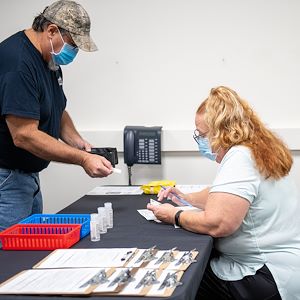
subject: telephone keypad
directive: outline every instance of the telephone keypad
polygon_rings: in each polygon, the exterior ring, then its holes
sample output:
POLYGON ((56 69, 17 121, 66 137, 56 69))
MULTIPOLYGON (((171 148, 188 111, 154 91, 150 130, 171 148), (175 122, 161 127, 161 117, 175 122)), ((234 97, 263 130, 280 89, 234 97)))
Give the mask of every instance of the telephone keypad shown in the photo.
POLYGON ((138 147, 137 151, 138 163, 159 163, 158 157, 158 153, 159 149, 158 148, 158 139, 156 138, 150 138, 152 139, 144 138, 140 138, 138 141, 138 147))

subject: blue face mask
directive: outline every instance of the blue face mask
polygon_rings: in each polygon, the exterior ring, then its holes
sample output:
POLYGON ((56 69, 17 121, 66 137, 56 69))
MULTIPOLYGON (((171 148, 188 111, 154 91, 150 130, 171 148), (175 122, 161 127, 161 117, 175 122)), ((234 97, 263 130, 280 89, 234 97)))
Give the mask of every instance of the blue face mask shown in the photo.
POLYGON ((59 33, 64 44, 63 45, 60 51, 56 53, 55 54, 51 38, 50 40, 52 51, 51 53, 54 63, 58 65, 66 65, 72 62, 76 56, 78 52, 79 49, 76 47, 72 46, 65 42, 64 41, 62 37, 60 31, 59 33))
POLYGON ((216 158, 217 154, 212 152, 211 146, 210 146, 208 138, 199 136, 197 139, 198 146, 200 154, 205 157, 213 161, 216 161, 216 158))

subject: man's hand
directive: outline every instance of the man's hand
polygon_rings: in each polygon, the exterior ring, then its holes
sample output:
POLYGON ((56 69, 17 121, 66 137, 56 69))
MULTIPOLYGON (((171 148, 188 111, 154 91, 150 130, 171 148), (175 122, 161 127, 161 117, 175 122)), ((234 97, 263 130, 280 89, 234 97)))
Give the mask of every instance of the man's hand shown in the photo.
POLYGON ((166 223, 174 224, 175 220, 175 215, 179 208, 177 208, 170 204, 166 204, 156 205, 148 204, 147 207, 147 209, 151 210, 157 218, 158 219, 166 223))
POLYGON ((75 147, 78 149, 84 150, 88 152, 90 152, 92 147, 93 147, 90 143, 82 139, 81 139, 79 140, 78 140, 75 147))
POLYGON ((110 162, 105 158, 101 156, 88 153, 87 152, 82 162, 82 166, 87 174, 91 177, 93 178, 98 177, 105 177, 111 174, 112 172, 112 166, 110 162))

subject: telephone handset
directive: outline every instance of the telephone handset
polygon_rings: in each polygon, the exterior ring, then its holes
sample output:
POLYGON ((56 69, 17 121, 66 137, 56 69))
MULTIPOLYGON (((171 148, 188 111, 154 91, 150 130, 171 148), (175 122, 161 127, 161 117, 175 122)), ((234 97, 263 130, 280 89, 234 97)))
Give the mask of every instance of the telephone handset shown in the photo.
POLYGON ((137 126, 126 126, 124 129, 124 161, 130 168, 134 164, 161 164, 161 128, 163 127, 157 126, 153 127, 137 126))
POLYGON ((133 166, 134 162, 135 164, 137 160, 134 154, 135 154, 135 147, 134 134, 133 130, 127 130, 125 131, 124 132, 124 162, 129 166, 133 166))

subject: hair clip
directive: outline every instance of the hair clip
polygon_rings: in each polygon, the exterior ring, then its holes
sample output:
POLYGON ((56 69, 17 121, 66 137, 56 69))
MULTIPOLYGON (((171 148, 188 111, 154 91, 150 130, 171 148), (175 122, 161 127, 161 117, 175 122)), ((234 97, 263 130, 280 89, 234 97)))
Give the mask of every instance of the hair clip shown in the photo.
POLYGON ((102 269, 87 281, 79 287, 82 288, 91 285, 95 285, 104 283, 108 281, 107 276, 107 275, 104 269, 102 269))
POLYGON ((136 289, 141 287, 142 286, 147 286, 152 285, 160 282, 157 279, 156 274, 156 270, 148 270, 140 281, 135 287, 136 289))
POLYGON ((168 262, 173 262, 175 260, 173 251, 176 250, 177 247, 175 247, 169 250, 164 252, 162 256, 155 262, 155 266, 157 264, 168 262))
POLYGON ((143 251, 143 252, 140 256, 135 263, 146 262, 150 261, 157 258, 155 256, 155 251, 156 245, 155 245, 151 247, 143 251))
POLYGON ((186 264, 190 264, 198 261, 195 259, 193 259, 193 251, 196 251, 196 248, 195 248, 189 251, 185 251, 181 257, 176 263, 175 265, 186 264))
POLYGON ((177 276, 178 271, 173 273, 168 273, 161 285, 160 284, 159 290, 160 290, 167 287, 176 287, 183 284, 182 282, 178 281, 177 276))
POLYGON ((108 286, 109 287, 110 287, 116 284, 120 285, 121 284, 135 280, 136 279, 132 278, 131 272, 130 269, 124 269, 126 270, 122 270, 119 274, 108 286))

